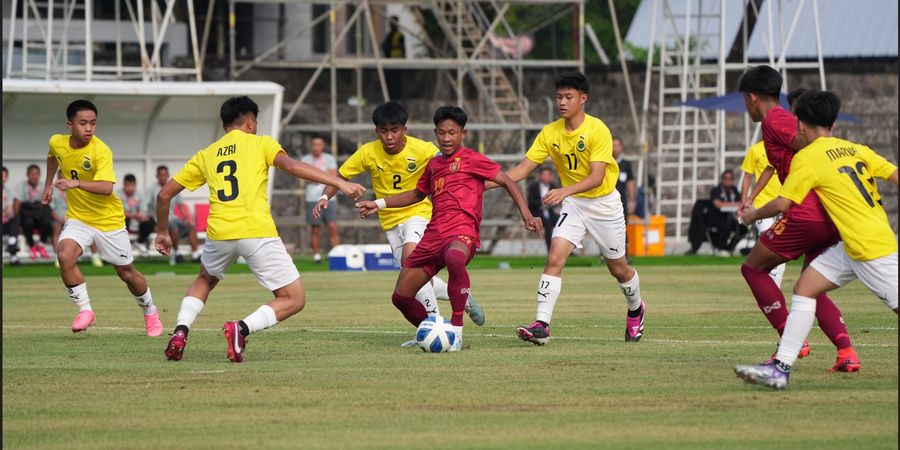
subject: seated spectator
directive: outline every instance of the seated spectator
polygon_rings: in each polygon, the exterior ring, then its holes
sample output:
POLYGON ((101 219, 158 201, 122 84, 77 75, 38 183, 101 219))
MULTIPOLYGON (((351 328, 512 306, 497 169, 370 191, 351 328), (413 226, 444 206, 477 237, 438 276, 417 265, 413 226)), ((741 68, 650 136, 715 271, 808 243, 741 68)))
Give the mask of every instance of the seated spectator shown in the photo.
MULTIPOLYGON (((196 262, 200 260, 201 251, 199 247, 199 241, 190 212, 180 193, 172 200, 169 215, 169 231, 174 249, 170 255, 170 264, 175 264, 182 261, 183 257, 177 252, 180 238, 187 238, 192 252, 192 261, 196 262)), ((148 216, 152 222, 151 229, 156 227, 156 199, 160 189, 169 181, 169 171, 166 165, 157 166, 156 174, 157 182, 149 186, 146 191, 145 198, 144 214, 148 216)))
POLYGON ((21 230, 29 247, 32 260, 39 258, 50 259, 44 244, 48 242, 52 234, 52 222, 50 206, 41 204, 41 200, 43 192, 43 187, 40 183, 41 170, 38 166, 33 164, 27 167, 27 180, 20 183, 14 193, 15 208, 15 214, 19 218, 21 230), (36 229, 39 234, 39 241, 34 241, 34 233, 36 229))
POLYGON ((556 208, 543 203, 543 197, 551 190, 560 187, 554 181, 554 176, 553 169, 549 167, 542 167, 540 171, 538 180, 529 185, 527 195, 528 206, 532 216, 541 218, 543 225, 545 242, 549 253, 552 237, 552 233, 559 216, 556 208))
POLYGON ((138 231, 137 246, 138 252, 143 256, 147 255, 149 251, 147 241, 155 226, 155 222, 152 217, 145 213, 143 209, 146 202, 141 195, 137 193, 136 184, 136 177, 132 174, 126 174, 124 178, 122 187, 117 193, 123 204, 126 220, 126 228, 130 231, 138 231))
POLYGON ((719 184, 710 191, 710 200, 699 200, 693 207, 689 229, 689 239, 691 243, 691 248, 686 254, 696 254, 702 243, 709 239, 714 249, 721 256, 729 256, 743 235, 747 233, 747 228, 739 223, 736 218, 735 212, 740 202, 740 195, 734 184, 734 172, 729 169, 723 172, 719 184), (723 208, 729 210, 723 212, 723 208))
POLYGON ((9 175, 8 169, 3 165, 2 170, 3 198, 2 201, 2 234, 7 237, 7 250, 10 255, 10 264, 15 265, 20 265, 17 255, 18 251, 18 233, 19 231, 18 218, 15 213, 13 194, 7 186, 9 175))

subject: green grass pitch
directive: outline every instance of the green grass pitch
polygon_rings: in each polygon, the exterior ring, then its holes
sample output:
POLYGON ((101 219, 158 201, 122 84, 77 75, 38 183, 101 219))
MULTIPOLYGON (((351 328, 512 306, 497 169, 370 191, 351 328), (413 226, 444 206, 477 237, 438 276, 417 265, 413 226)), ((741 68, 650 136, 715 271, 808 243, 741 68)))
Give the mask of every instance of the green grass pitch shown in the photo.
MULTIPOLYGON (((220 284, 191 333, 183 362, 166 362, 163 352, 168 337, 147 338, 139 311, 123 285, 112 275, 92 275, 87 280, 98 323, 86 333, 75 335, 67 329, 76 312, 53 273, 14 276, 3 270, 3 448, 121 449, 126 448, 385 448, 463 449, 468 448, 898 448, 898 318, 857 282, 835 292, 863 365, 858 374, 829 374, 836 353, 818 327, 811 332, 812 355, 796 364, 790 388, 780 393, 745 384, 733 376, 733 365, 763 361, 774 350, 777 338, 756 307, 734 259, 707 266, 638 265, 647 309, 645 337, 638 344, 624 343, 624 301, 613 279, 601 267, 574 267, 564 271, 562 295, 556 307, 551 344, 538 348, 514 338, 514 326, 532 322, 540 267, 472 270, 473 291, 486 310, 487 322, 483 328, 467 323, 461 354, 430 354, 398 347, 414 333, 389 302, 396 272, 357 273, 303 272, 308 302, 304 311, 272 329, 250 336, 243 364, 228 363, 220 327, 224 321, 242 319, 268 298, 251 274, 232 273, 220 284)), ((192 276, 148 276, 167 333, 171 331, 182 296, 192 276)), ((782 287, 789 292, 800 268, 789 267, 782 287)), ((439 306, 449 315, 449 302, 439 306)))

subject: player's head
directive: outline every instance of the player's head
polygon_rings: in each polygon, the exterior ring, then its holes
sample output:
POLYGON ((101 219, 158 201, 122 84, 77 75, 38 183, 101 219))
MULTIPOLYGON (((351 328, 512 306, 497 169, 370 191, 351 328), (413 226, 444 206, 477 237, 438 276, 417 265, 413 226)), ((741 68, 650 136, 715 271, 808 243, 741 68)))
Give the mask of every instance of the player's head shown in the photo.
POLYGON ((783 80, 778 71, 768 66, 763 65, 750 68, 741 76, 739 83, 739 91, 742 93, 746 109, 752 120, 758 122, 762 120, 766 111, 774 105, 778 105, 783 80))
POLYGON ((98 113, 95 105, 87 100, 80 99, 72 102, 68 105, 66 111, 67 121, 67 125, 76 141, 81 144, 87 144, 92 138, 95 131, 98 113))
POLYGON ((27 167, 26 173, 27 179, 30 184, 35 185, 39 182, 41 171, 39 165, 32 164, 27 167))
POLYGON ((5 185, 8 180, 9 174, 8 170, 6 166, 2 166, 2 181, 4 185, 5 185))
POLYGON ((590 89, 590 82, 586 76, 580 72, 568 72, 560 75, 555 79, 556 97, 556 103, 560 116, 567 119, 574 117, 583 111, 583 107, 587 100, 590 89))
POLYGON ((540 168, 539 177, 539 181, 544 184, 550 184, 553 180, 553 169, 548 166, 544 166, 540 168))
POLYGON ((464 110, 456 106, 442 106, 435 111, 434 118, 435 129, 434 130, 441 152, 446 155, 452 154, 461 147, 462 141, 468 133, 465 128, 468 118, 464 110))
POLYGON ((406 125, 408 118, 408 113, 405 107, 401 104, 395 101, 389 101, 376 107, 372 114, 372 119, 377 134, 385 150, 390 151, 401 148, 402 144, 405 140, 407 129, 406 125))
POLYGON ((317 157, 321 155, 325 151, 326 143, 325 139, 322 135, 316 134, 311 137, 310 142, 310 152, 313 156, 317 157))
POLYGON ((789 105, 793 112, 795 102, 799 97, 805 93, 810 92, 810 90, 805 88, 797 88, 787 94, 786 98, 789 105))
POLYGON ((223 103, 220 109, 220 117, 222 121, 223 127, 227 132, 233 129, 241 129, 247 133, 254 134, 257 132, 257 118, 259 111, 258 105, 251 99, 247 96, 231 97, 223 103))
POLYGON ((732 187, 734 184, 734 173, 731 169, 727 169, 722 172, 720 180, 722 186, 727 187, 732 187))
POLYGON ((129 173, 124 176, 123 181, 123 192, 127 195, 133 195, 136 190, 136 179, 135 175, 129 173))
POLYGON ((159 185, 162 186, 166 184, 169 179, 169 171, 168 167, 164 165, 159 165, 156 170, 156 177, 159 185))
POLYGON ((612 150, 614 159, 618 160, 622 153, 624 149, 622 141, 619 137, 613 137, 612 142, 612 150))
POLYGON ((834 93, 827 91, 812 91, 803 94, 796 99, 794 106, 794 113, 797 118, 797 132, 808 144, 823 134, 829 134, 838 116, 842 102, 834 93))

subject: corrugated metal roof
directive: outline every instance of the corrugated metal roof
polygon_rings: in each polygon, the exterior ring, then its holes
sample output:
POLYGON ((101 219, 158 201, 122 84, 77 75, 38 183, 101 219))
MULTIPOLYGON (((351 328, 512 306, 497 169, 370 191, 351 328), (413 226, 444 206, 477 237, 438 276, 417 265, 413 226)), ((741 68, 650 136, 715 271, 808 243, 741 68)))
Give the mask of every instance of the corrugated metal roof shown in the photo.
MULTIPOLYGON (((870 57, 894 57, 898 55, 898 4, 896 0, 871 0, 857 1, 835 0, 817 0, 823 58, 870 57)), ((800 6, 801 0, 765 0, 760 11, 760 17, 748 44, 748 57, 752 59, 768 59, 769 53, 765 43, 768 39, 769 6, 764 3, 770 2, 773 21, 774 59, 778 59, 782 50, 782 41, 786 39, 796 12, 800 6), (783 34, 780 27, 783 20, 783 34)), ((793 36, 787 48, 786 58, 791 59, 817 58, 813 6, 813 0, 805 0, 793 36)))
MULTIPOLYGON (((889 57, 898 55, 898 0, 814 0, 818 3, 823 58, 870 57, 889 57)), ((661 44, 664 40, 662 33, 663 9, 667 3, 673 15, 684 14, 688 1, 692 2, 691 8, 694 18, 691 28, 692 35, 699 33, 713 33, 716 37, 700 37, 704 42, 702 55, 705 59, 718 57, 719 41, 717 37, 719 9, 723 4, 726 8, 725 31, 725 44, 727 49, 731 48, 740 28, 745 5, 743 0, 659 0, 659 10, 656 22, 656 43, 661 44), (696 18, 698 10, 715 17, 696 18)), ((776 44, 773 49, 775 61, 780 56, 782 40, 786 40, 793 18, 802 0, 763 0, 759 18, 748 42, 748 57, 752 59, 769 59, 769 50, 765 43, 768 39, 769 6, 771 7, 773 28, 772 35, 776 44)), ((815 33, 812 0, 806 0, 786 55, 787 59, 804 59, 816 57, 815 33)), ((624 39, 637 47, 649 48, 653 0, 642 0, 624 39)), ((683 18, 676 18, 673 23, 679 32, 683 32, 685 22, 683 18)), ((674 39, 669 37, 668 44, 674 43, 674 39)), ((672 29, 671 23, 667 28, 672 29)))

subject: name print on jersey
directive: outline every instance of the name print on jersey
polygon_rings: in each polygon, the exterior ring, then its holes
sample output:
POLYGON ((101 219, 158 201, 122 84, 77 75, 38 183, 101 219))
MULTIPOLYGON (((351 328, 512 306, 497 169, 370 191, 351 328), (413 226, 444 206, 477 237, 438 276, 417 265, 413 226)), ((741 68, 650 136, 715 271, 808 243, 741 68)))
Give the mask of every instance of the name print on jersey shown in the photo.
POLYGON ((236 152, 236 144, 230 144, 230 145, 223 147, 219 148, 217 152, 217 157, 220 157, 232 155, 236 152))

